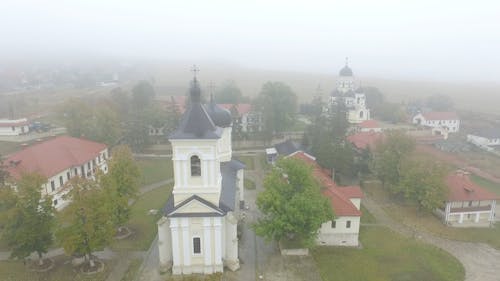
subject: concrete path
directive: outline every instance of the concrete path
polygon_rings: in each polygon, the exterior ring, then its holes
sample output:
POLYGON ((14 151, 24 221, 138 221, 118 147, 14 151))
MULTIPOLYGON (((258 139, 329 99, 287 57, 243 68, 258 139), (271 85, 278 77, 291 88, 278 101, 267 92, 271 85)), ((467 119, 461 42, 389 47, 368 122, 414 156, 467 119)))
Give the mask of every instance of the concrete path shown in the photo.
POLYGON ((455 241, 446 239, 427 233, 417 231, 390 218, 383 209, 369 198, 364 198, 362 203, 368 210, 377 219, 378 223, 384 225, 401 234, 408 237, 415 237, 422 240, 423 242, 431 244, 448 252, 459 260, 464 266, 466 274, 466 281, 500 281, 500 251, 495 249, 488 245, 483 243, 478 243, 455 241))

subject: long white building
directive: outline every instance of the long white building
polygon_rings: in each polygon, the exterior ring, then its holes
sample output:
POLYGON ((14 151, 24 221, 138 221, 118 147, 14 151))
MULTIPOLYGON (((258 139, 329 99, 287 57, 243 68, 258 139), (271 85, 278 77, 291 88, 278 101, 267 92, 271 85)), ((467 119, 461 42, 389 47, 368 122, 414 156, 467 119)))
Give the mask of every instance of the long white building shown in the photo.
POLYGON ((15 136, 28 133, 29 131, 29 123, 27 119, 25 118, 21 118, 23 119, 0 119, 0 136, 15 136))
POLYGON ((428 112, 424 113, 419 113, 413 117, 412 122, 414 124, 440 130, 444 130, 443 134, 444 133, 452 133, 459 132, 460 128, 460 120, 458 116, 455 112, 428 112))
POLYGON ((106 173, 108 168, 106 163, 109 156, 108 147, 104 144, 95 142, 88 140, 65 136, 60 136, 26 148, 8 156, 4 163, 7 167, 10 176, 9 180, 15 185, 15 181, 21 177, 23 173, 38 173, 47 178, 47 183, 42 186, 42 196, 51 195, 54 206, 58 209, 64 208, 69 202, 62 197, 70 191, 66 184, 73 177, 78 176, 89 178, 93 178, 98 169, 106 173))

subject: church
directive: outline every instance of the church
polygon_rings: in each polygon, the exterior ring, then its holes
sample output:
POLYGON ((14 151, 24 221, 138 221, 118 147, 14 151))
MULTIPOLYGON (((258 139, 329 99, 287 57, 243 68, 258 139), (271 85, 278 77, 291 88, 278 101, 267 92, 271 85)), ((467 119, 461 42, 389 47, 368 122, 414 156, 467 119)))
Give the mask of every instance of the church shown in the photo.
POLYGON ((173 192, 163 210, 163 217, 157 222, 160 271, 165 272, 171 269, 173 275, 194 273, 209 274, 223 271, 225 267, 233 271, 239 269, 237 226, 239 217, 239 208, 243 202, 243 174, 244 164, 232 158, 231 133, 232 121, 230 112, 218 106, 212 97, 209 104, 202 104, 201 92, 196 73, 190 85, 189 102, 178 127, 169 137, 172 147, 172 157, 174 172, 174 183, 173 192))
POLYGON ((370 119, 370 110, 366 106, 366 97, 363 90, 354 77, 352 69, 348 66, 348 62, 346 57, 346 64, 339 72, 339 76, 336 83, 336 87, 331 94, 330 101, 332 103, 343 101, 347 109, 347 119, 350 124, 358 124, 370 119))

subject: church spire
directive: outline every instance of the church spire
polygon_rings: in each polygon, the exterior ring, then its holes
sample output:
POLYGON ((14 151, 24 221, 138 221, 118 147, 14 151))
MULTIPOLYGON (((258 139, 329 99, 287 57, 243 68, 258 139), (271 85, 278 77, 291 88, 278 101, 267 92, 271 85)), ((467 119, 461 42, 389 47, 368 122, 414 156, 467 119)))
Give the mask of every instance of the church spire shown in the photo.
POLYGON ((346 57, 345 60, 345 66, 348 67, 348 57, 346 57))
POLYGON ((190 97, 191 103, 201 103, 201 92, 199 84, 196 76, 199 71, 199 67, 198 69, 196 65, 192 65, 194 66, 190 69, 193 73, 193 80, 191 84, 190 91, 190 97))

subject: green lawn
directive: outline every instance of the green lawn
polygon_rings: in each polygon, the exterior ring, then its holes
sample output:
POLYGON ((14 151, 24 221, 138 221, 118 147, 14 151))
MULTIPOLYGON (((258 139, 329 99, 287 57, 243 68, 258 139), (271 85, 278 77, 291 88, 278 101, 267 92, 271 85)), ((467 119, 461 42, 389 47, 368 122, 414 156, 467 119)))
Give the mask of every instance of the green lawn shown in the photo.
POLYGON ((168 185, 153 190, 144 194, 132 205, 131 218, 127 225, 131 228, 134 233, 128 238, 121 240, 115 240, 112 245, 112 248, 116 249, 135 250, 147 250, 157 233, 157 227, 156 223, 161 216, 161 210, 171 194, 172 186, 168 185), (159 213, 156 215, 149 215, 148 212, 152 209, 159 209, 159 213))
POLYGON ((312 250, 312 255, 320 272, 322 279, 326 281, 363 281, 367 280, 374 281, 389 281, 393 280, 404 281, 440 280, 445 281, 455 281, 464 280, 464 269, 460 262, 446 252, 437 248, 397 234, 384 227, 362 227, 360 231, 360 239, 363 249, 338 247, 318 247, 312 250))
POLYGON ((376 220, 374 216, 362 205, 361 206, 361 210, 362 214, 361 219, 361 223, 367 223, 371 224, 376 223, 376 220))
POLYGON ((78 269, 73 267, 70 262, 70 258, 65 256, 58 256, 53 259, 56 263, 55 267, 50 271, 43 273, 39 273, 28 271, 26 267, 24 266, 22 261, 4 261, 0 262, 0 280, 5 281, 80 281, 101 281, 106 280, 106 278, 110 272, 114 264, 109 261, 105 261, 105 268, 103 272, 92 275, 86 275, 79 272, 78 269))
POLYGON ((473 174, 472 176, 471 174, 471 180, 482 187, 491 191, 499 195, 500 195, 500 184, 498 183, 493 182, 486 179, 473 174))
POLYGON ((250 190, 254 190, 256 187, 255 182, 247 178, 245 178, 244 181, 244 188, 250 190))
POLYGON ((128 269, 127 270, 121 280, 122 281, 134 281, 141 265, 142 263, 142 259, 133 259, 129 265, 128 269))
POLYGON ((370 183, 372 184, 365 184, 364 187, 365 192, 369 193, 371 198, 372 198, 380 204, 384 204, 384 208, 391 217, 396 220, 411 227, 417 228, 418 230, 432 233, 439 236, 453 240, 486 243, 500 250, 500 224, 497 223, 495 227, 489 228, 459 228, 449 227, 443 224, 437 217, 430 213, 418 212, 415 206, 391 202, 387 192, 378 184, 370 183))
POLYGON ((244 163, 246 167, 245 166, 245 170, 254 170, 255 168, 254 162, 255 158, 254 156, 240 156, 236 157, 236 159, 244 163))
POLYGON ((21 149, 21 143, 12 142, 0 141, 0 156, 4 157, 6 155, 21 149))
POLYGON ((162 181, 163 180, 169 179, 173 177, 173 173, 172 160, 169 158, 140 158, 136 160, 139 166, 142 173, 142 184, 146 185, 162 181))

